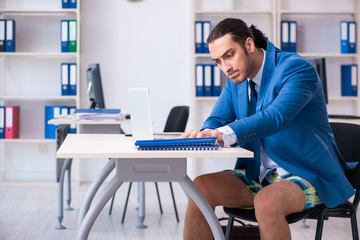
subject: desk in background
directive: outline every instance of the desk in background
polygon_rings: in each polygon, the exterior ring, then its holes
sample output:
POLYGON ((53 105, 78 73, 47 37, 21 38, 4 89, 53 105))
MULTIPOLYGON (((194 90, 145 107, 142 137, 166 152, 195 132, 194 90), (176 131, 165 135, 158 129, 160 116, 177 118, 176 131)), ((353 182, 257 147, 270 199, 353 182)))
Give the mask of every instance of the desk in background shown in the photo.
MULTIPOLYGON (((130 124, 130 119, 122 120, 107 121, 85 120, 74 120, 74 115, 70 114, 49 120, 48 123, 51 124, 56 124, 60 126, 57 130, 57 147, 60 147, 67 134, 67 126, 74 124, 80 125, 79 130, 83 133, 108 133, 117 134, 124 133, 120 126, 123 124, 130 124)), ((70 206, 71 202, 71 179, 70 174, 71 172, 72 158, 66 158, 62 159, 56 158, 56 179, 58 183, 58 212, 57 216, 59 225, 55 229, 66 229, 62 224, 63 216, 63 200, 64 182, 65 174, 67 173, 66 177, 67 181, 66 188, 66 201, 68 206, 66 210, 73 210, 70 206)), ((80 184, 80 162, 78 159, 78 176, 77 180, 79 186, 80 184)))
POLYGON ((247 150, 240 148, 221 148, 217 151, 139 151, 135 148, 133 140, 123 135, 111 134, 70 134, 65 140, 57 152, 57 158, 110 158, 110 160, 101 171, 97 177, 92 183, 83 201, 79 214, 77 239, 87 239, 94 222, 105 205, 121 185, 125 181, 142 182, 169 182, 171 181, 178 182, 186 194, 193 199, 204 215, 211 228, 215 239, 224 239, 223 232, 215 214, 206 200, 187 175, 186 172, 187 168, 186 164, 187 158, 232 158, 253 157, 253 153, 247 150), (115 175, 100 194, 96 202, 91 206, 92 201, 97 192, 107 177, 115 168, 115 175))

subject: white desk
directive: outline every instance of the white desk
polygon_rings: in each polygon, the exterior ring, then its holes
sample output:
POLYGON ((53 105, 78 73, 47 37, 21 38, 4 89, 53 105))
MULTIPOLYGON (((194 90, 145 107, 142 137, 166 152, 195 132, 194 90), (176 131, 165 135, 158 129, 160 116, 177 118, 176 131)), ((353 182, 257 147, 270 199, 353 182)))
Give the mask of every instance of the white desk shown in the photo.
POLYGON ((221 227, 214 213, 204 197, 186 174, 186 162, 187 158, 224 158, 253 157, 253 153, 241 148, 221 148, 217 151, 139 151, 135 148, 133 140, 122 135, 110 134, 69 134, 57 152, 57 158, 111 158, 90 186, 81 206, 78 222, 78 229, 77 240, 87 239, 94 222, 105 205, 121 185, 126 181, 142 182, 153 181, 162 181, 167 182, 174 181, 178 182, 186 194, 191 197, 200 209, 210 226, 215 239, 224 239, 221 227), (116 174, 111 180, 100 194, 98 199, 93 206, 90 206, 95 195, 101 185, 114 168, 116 168, 116 174))
MULTIPOLYGON (((52 119, 48 121, 49 124, 53 124, 60 125, 60 128, 66 125, 76 124, 81 126, 80 132, 101 133, 114 133, 118 134, 123 133, 121 128, 121 124, 130 124, 130 119, 120 120, 108 120, 104 121, 88 120, 78 121, 80 120, 74 120, 74 114, 68 114, 70 115, 61 116, 57 118, 52 119), (88 127, 88 129, 83 129, 84 125, 88 127)), ((71 158, 61 159, 57 158, 56 177, 58 183, 58 217, 57 215, 59 225, 55 229, 66 229, 62 224, 63 218, 63 187, 65 174, 67 171, 67 183, 66 187, 67 197, 66 201, 68 205, 67 210, 73 210, 70 206, 71 200, 71 190, 70 181, 71 183, 70 175, 72 160, 72 156, 71 158)), ((80 162, 78 159, 78 176, 77 180, 79 186, 80 184, 80 162)))

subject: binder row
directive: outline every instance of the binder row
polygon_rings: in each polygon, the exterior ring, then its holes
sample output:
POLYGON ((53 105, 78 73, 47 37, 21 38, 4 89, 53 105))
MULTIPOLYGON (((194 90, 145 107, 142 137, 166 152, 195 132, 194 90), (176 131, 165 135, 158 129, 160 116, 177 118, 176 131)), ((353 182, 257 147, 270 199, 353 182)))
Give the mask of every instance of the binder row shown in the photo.
POLYGON ((20 116, 20 107, 18 106, 0 106, 0 139, 14 139, 19 138, 20 116))
POLYGON ((15 20, 13 19, 0 19, 0 52, 15 52, 15 20))
POLYGON ((137 146, 139 151, 140 150, 195 150, 216 150, 220 147, 216 143, 216 137, 212 137, 208 138, 180 138, 168 139, 146 140, 139 140, 135 142, 135 146, 137 146))
POLYGON ((61 52, 77 52, 77 20, 61 20, 61 27, 60 25, 61 31, 61 52))
POLYGON ((71 8, 77 8, 77 0, 62 0, 62 8, 66 8, 64 9, 71 8))
POLYGON ((358 65, 356 64, 350 64, 346 65, 341 65, 341 90, 342 96, 357 96, 358 86, 358 65))
POLYGON ((208 45, 206 41, 210 33, 211 29, 211 22, 209 21, 195 21, 195 53, 209 53, 208 45))
POLYGON ((195 68, 196 80, 196 96, 200 97, 205 96, 219 96, 221 92, 221 78, 222 74, 220 69, 217 65, 213 64, 196 64, 195 68))
MULTIPOLYGON (((49 124, 48 121, 52 119, 70 114, 74 112, 76 108, 75 106, 45 106, 45 138, 48 139, 56 139, 56 129, 60 126, 56 124, 49 124)), ((69 128, 68 133, 76 133, 76 124, 71 124, 69 128)))
POLYGON ((285 51, 292 52, 296 52, 297 50, 297 22, 295 21, 281 21, 281 49, 285 51))
POLYGON ((356 53, 357 35, 356 21, 340 21, 340 35, 341 49, 341 53, 347 54, 350 53, 356 53))
POLYGON ((77 64, 75 63, 61 63, 61 95, 63 96, 67 96, 71 95, 74 96, 78 94, 76 94, 77 84, 77 64))

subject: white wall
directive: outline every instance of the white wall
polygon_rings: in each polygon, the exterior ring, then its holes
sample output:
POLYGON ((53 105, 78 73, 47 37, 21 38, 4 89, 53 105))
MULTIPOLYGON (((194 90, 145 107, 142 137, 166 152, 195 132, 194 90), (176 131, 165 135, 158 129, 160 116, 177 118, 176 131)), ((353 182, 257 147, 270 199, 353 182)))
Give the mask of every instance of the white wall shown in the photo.
MULTIPOLYGON (((105 1, 88 0, 82 1, 81 10, 81 72, 84 73, 88 64, 98 62, 100 65, 106 108, 120 108, 127 112, 127 87, 146 87, 150 88, 152 115, 154 122, 154 131, 162 131, 168 114, 171 108, 176 105, 191 105, 191 93, 190 50, 193 42, 190 38, 190 1, 164 0, 148 0, 135 3, 123 0, 109 0, 105 1)), ((89 104, 85 88, 81 88, 81 105, 85 107, 89 104)), ((82 87, 86 85, 85 73, 81 80, 82 87)))
MULTIPOLYGON (((119 108, 128 112, 127 91, 128 87, 148 87, 150 91, 151 106, 154 132, 163 130, 167 116, 171 108, 176 105, 191 105, 191 50, 192 45, 191 22, 191 7, 190 0, 146 0, 135 3, 123 0, 109 0, 105 1, 89 0, 81 2, 81 75, 81 107, 87 107, 89 103, 85 87, 86 83, 85 72, 89 63, 100 63, 101 74, 106 108, 119 108)), ((81 181, 90 181, 104 164, 103 160, 86 160, 81 162, 81 181)), ((130 126, 123 125, 123 129, 127 132, 131 132, 130 126)), ((74 168, 78 168, 76 162, 74 168)))

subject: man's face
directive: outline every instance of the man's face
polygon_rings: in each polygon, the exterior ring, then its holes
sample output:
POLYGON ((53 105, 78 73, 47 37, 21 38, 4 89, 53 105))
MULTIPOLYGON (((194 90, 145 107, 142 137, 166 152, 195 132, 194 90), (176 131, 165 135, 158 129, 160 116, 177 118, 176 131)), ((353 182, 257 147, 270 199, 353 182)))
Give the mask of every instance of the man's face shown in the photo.
MULTIPOLYGON (((255 63, 248 51, 243 49, 238 43, 233 41, 229 33, 211 42, 209 46, 210 53, 213 60, 219 67, 235 84, 239 84, 245 81, 253 72, 255 63)), ((249 47, 249 37, 245 44, 245 49, 252 50, 249 47)))

